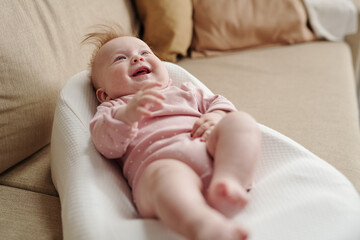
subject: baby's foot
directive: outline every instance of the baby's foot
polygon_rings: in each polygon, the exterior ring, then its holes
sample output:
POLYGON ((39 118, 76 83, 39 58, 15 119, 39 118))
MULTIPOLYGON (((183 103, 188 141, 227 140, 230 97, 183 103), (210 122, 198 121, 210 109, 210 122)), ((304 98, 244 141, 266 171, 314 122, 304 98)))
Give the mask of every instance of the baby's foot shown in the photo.
POLYGON ((212 207, 216 209, 224 215, 229 218, 230 218, 237 214, 241 210, 243 209, 248 202, 248 196, 247 192, 245 188, 241 186, 239 182, 230 178, 226 178, 222 179, 213 179, 209 187, 207 194, 207 200, 212 207))
POLYGON ((197 227, 198 231, 197 230, 197 235, 194 240, 243 240, 247 239, 248 235, 248 231, 230 220, 227 219, 223 217, 219 217, 215 219, 208 218, 206 222, 206 224, 197 227))

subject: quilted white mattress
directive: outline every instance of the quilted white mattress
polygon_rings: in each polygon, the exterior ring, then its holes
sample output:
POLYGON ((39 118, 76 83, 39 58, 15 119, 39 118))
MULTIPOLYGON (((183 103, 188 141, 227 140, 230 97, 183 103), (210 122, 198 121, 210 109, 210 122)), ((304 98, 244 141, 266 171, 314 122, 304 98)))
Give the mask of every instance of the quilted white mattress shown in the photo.
MULTIPOLYGON (((154 240, 164 239, 169 240, 183 238, 169 230, 156 220, 146 220, 140 219, 132 203, 129 188, 120 171, 119 167, 113 162, 102 158, 94 148, 90 139, 89 122, 96 110, 97 101, 86 70, 70 78, 61 92, 55 113, 51 144, 51 167, 53 181, 59 193, 61 203, 63 231, 64 239, 89 240, 109 239, 154 240)), ((262 155, 256 175, 256 184, 250 193, 251 199, 247 207, 233 219, 250 228, 250 240, 360 240, 360 198, 353 186, 343 175, 327 163, 287 137, 263 125, 259 125, 263 136, 262 155)), ((179 66, 165 62, 175 85, 182 81, 191 81, 211 93, 201 82, 179 66)))

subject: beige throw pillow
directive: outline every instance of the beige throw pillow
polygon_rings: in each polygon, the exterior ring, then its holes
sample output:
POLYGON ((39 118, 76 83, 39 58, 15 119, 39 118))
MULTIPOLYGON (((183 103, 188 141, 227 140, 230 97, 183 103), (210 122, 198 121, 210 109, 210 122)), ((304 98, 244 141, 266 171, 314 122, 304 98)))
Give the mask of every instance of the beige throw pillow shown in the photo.
POLYGON ((307 16, 304 5, 301 0, 273 0, 271 1, 257 0, 193 0, 194 16, 194 37, 192 45, 192 57, 218 55, 227 52, 247 48, 267 45, 282 44, 291 44, 314 40, 314 35, 307 26, 307 16))
POLYGON ((157 56, 163 60, 167 61, 176 62, 179 56, 186 56, 191 43, 193 27, 192 22, 192 4, 191 0, 135 0, 137 11, 143 26, 143 39, 152 49, 157 56))

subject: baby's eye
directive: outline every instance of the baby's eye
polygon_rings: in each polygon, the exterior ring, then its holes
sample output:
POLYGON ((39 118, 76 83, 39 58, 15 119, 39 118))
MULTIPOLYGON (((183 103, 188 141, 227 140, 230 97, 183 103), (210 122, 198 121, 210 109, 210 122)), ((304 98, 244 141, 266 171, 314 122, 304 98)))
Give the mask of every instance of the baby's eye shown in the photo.
POLYGON ((119 56, 115 58, 114 62, 124 60, 127 58, 124 56, 119 56))
POLYGON ((142 55, 146 55, 151 53, 148 51, 144 51, 140 54, 142 55))

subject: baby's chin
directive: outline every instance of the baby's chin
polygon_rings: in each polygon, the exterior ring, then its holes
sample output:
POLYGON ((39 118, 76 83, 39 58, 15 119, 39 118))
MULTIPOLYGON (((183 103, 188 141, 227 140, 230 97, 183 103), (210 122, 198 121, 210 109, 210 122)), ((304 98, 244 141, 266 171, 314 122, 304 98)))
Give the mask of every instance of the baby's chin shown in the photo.
POLYGON ((162 85, 154 87, 154 89, 163 89, 169 86, 170 85, 171 85, 172 80, 167 78, 168 79, 159 80, 155 79, 157 80, 153 79, 146 80, 142 83, 145 83, 145 81, 154 81, 159 83, 162 85))

